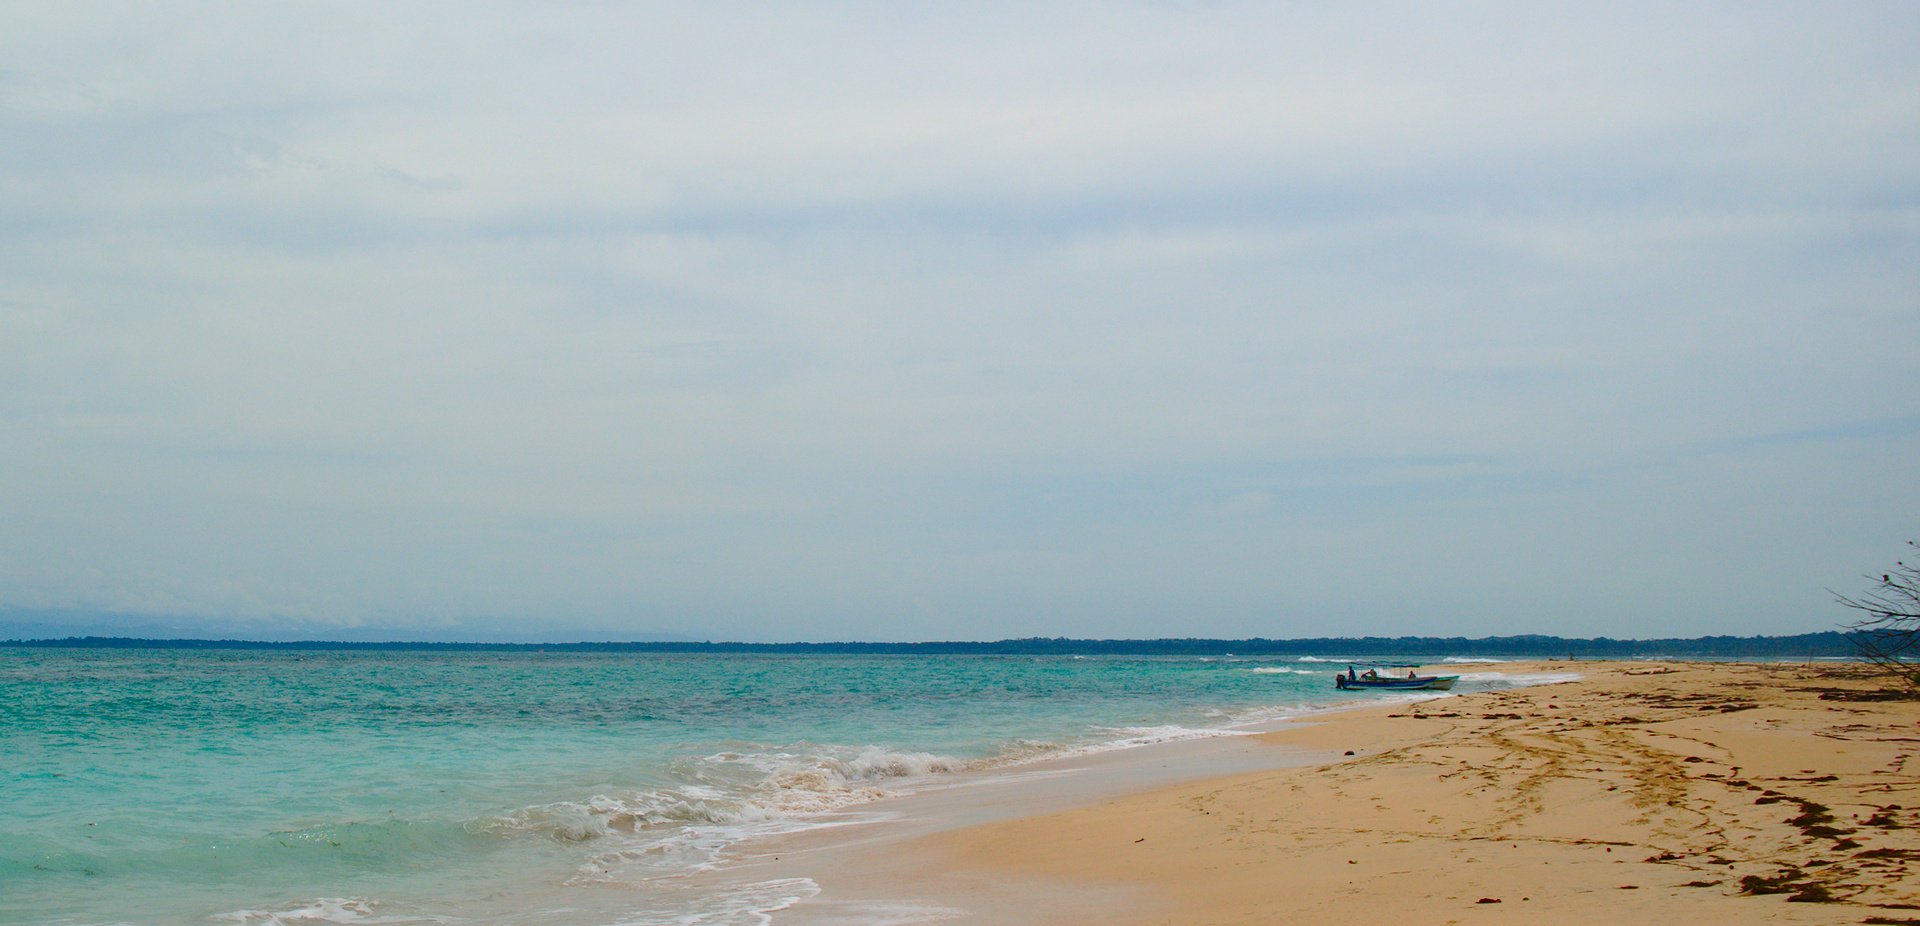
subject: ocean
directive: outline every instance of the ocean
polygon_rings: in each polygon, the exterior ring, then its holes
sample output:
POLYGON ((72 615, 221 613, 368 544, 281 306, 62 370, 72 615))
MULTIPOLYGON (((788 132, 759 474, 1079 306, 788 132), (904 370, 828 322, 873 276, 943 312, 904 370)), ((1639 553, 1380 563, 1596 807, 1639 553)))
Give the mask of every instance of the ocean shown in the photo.
MULTIPOLYGON (((148 926, 382 924, 577 926, 781 924, 783 911, 819 890, 806 876, 759 883, 689 878, 689 873, 724 871, 742 847, 783 835, 842 824, 889 797, 1035 773, 1066 757, 1223 736, 1355 700, 1330 684, 1335 664, 1291 658, 1061 656, 691 655, 556 652, 0 649, 0 924, 148 926)), ((868 926, 939 919, 922 910, 868 917, 868 926)), ((1507 683, 1469 672, 1457 691, 1507 683)))

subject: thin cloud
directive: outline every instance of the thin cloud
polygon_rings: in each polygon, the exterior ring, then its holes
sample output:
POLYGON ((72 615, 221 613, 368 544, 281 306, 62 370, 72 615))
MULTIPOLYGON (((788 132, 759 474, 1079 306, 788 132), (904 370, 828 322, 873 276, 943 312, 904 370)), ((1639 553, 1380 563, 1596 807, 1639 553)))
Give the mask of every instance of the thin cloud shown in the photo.
POLYGON ((1354 632, 1789 633, 1828 627, 1825 593, 1911 532, 1882 502, 1909 479, 1916 312, 1917 15, 1909 4, 1622 5, 1590 11, 1517 4, 994 4, 920 10, 873 4, 649 6, 500 1, 476 4, 14 4, 0 18, 0 444, 0 608, 73 609, 289 626, 604 637, 668 631, 698 637, 1288 636, 1344 619, 1354 632))

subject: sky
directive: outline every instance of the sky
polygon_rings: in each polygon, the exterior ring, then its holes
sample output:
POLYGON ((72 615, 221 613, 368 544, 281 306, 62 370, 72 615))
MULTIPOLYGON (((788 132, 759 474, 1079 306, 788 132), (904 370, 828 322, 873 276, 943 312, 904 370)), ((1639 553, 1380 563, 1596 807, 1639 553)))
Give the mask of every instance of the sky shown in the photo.
POLYGON ((1920 12, 1912 2, 1239 2, 1235 0, 654 3, 589 0, 10 2, 0 6, 0 638, 135 627, 144 635, 485 640, 985 640, 1018 637, 1604 636, 1629 639, 1822 632, 1851 619, 1832 594, 1858 592, 1920 535, 1920 12))

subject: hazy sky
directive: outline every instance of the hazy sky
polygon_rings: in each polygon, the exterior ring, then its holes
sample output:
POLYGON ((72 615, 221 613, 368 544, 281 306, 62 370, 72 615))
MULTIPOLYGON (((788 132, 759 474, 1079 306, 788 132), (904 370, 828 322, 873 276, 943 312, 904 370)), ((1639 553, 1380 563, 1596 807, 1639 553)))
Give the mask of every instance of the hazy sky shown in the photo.
POLYGON ((1920 6, 1913 3, 1425 3, 1144 1, 911 3, 365 2, 8 2, 0 6, 0 612, 99 612, 253 633, 621 639, 651 633, 752 640, 1547 634, 1626 637, 1813 632, 1847 619, 1826 590, 1857 591, 1920 533, 1920 6))

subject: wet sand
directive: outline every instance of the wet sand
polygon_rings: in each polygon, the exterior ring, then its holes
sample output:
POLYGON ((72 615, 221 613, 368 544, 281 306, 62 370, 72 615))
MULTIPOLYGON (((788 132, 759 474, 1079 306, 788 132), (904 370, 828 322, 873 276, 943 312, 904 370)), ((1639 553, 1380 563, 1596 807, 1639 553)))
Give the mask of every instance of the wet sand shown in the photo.
POLYGON ((1248 763, 1323 760, 1318 765, 1241 771, 1094 801, 1028 802, 1013 817, 842 848, 819 902, 774 922, 830 923, 943 921, 998 926, 1035 923, 1179 924, 1327 923, 1353 917, 1489 924, 1682 923, 1920 924, 1920 702, 1871 700, 1876 685, 1845 666, 1706 663, 1538 663, 1501 665, 1505 673, 1579 672, 1580 681, 1346 711, 1237 745, 1248 763))

